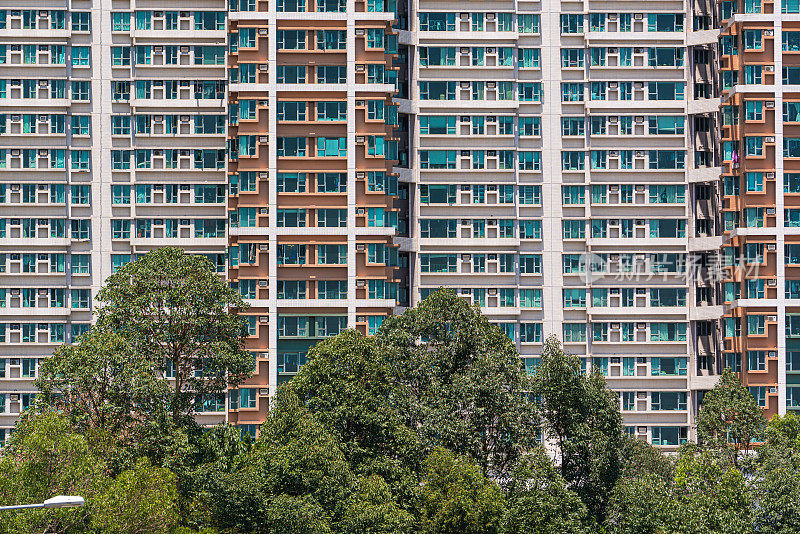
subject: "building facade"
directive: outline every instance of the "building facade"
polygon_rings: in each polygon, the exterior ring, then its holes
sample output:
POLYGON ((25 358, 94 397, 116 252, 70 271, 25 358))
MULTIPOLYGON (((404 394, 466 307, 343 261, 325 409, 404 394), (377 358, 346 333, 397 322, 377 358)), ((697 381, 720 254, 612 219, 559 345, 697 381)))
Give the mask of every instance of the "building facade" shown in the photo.
POLYGON ((797 229, 800 224, 800 116, 800 6, 793 1, 769 2, 750 0, 740 4, 725 2, 719 3, 722 32, 719 43, 721 87, 723 97, 721 134, 723 171, 722 192, 725 245, 725 278, 724 357, 728 365, 735 369, 768 415, 800 408, 800 297, 800 234, 797 229))
POLYGON ((206 0, 191 7, 174 0, 76 0, 60 8, 31 3, 0 10, 0 301, 0 442, 32 398, 39 360, 89 328, 94 294, 112 270, 156 247, 173 244, 207 257, 248 302, 249 348, 256 356, 254 375, 244 385, 204 404, 200 417, 205 424, 228 420, 253 433, 266 414, 271 393, 302 366, 309 346, 348 327, 372 334, 388 314, 397 313, 444 285, 475 304, 517 344, 527 370, 535 369, 544 339, 554 333, 588 370, 599 369, 618 393, 627 432, 669 449, 691 438, 698 405, 725 365, 737 371, 768 413, 783 413, 800 399, 800 294, 800 202, 792 195, 800 191, 800 129, 800 23, 795 2, 671 0, 654 4, 592 0, 469 2, 411 0, 206 0))

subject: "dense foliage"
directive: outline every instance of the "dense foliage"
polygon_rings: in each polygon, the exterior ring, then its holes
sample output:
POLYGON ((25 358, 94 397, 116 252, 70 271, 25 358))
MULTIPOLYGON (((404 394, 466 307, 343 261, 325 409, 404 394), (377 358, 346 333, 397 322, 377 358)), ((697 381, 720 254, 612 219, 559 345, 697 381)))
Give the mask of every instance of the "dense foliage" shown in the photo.
POLYGON ((100 293, 109 307, 96 327, 73 347, 64 347, 44 365, 38 384, 44 392, 36 406, 26 413, 0 457, 0 504, 38 502, 57 494, 83 494, 88 504, 78 509, 0 513, 0 533, 56 532, 384 534, 639 533, 795 533, 800 515, 800 421, 793 414, 767 422, 752 408, 749 394, 733 375, 727 375, 707 397, 700 416, 702 443, 685 445, 673 459, 624 434, 616 395, 607 390, 602 376, 582 374, 578 358, 564 353, 555 337, 547 340, 534 376, 524 373, 513 344, 475 309, 451 292, 441 290, 401 316, 387 319, 374 338, 348 330, 313 347, 299 376, 279 389, 257 439, 243 438, 234 427, 199 428, 189 416, 199 398, 192 388, 216 395, 245 375, 241 325, 231 310, 242 303, 211 279, 208 265, 172 251, 131 266, 100 293), (198 384, 188 377, 180 387, 165 377, 166 360, 174 365, 215 370, 198 384), (167 311, 174 305, 192 323, 181 328, 167 311), (205 335, 195 340, 179 340, 203 326, 205 335), (752 454, 748 436, 764 440, 752 454), (188 287, 201 294, 177 295, 188 287), (738 447, 722 437, 728 432, 738 447))

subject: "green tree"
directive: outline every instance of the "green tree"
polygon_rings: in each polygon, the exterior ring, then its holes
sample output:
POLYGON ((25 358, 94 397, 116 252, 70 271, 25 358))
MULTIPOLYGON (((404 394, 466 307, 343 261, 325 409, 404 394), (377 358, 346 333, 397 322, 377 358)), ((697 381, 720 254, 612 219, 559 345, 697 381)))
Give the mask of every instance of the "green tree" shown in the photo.
POLYGON ((354 491, 350 496, 345 504, 345 516, 338 526, 337 531, 346 534, 405 534, 413 532, 414 518, 409 512, 401 508, 394 499, 386 482, 378 474, 360 478, 354 491))
POLYGON ((498 532, 503 512, 503 495, 498 485, 484 476, 479 468, 466 457, 459 457, 445 449, 437 448, 426 458, 422 490, 422 518, 420 532, 427 534, 490 534, 498 532))
POLYGON ((123 267, 109 277, 98 294, 100 306, 96 328, 109 330, 122 336, 137 354, 146 355, 161 376, 171 375, 172 393, 169 406, 174 421, 178 422, 193 413, 196 399, 222 393, 228 385, 236 385, 253 371, 253 356, 243 347, 247 320, 233 311, 245 308, 245 302, 212 269, 209 261, 204 256, 190 255, 175 246, 156 250, 123 267))
POLYGON ((76 425, 89 429, 103 429, 111 435, 117 435, 127 431, 149 413, 160 410, 169 398, 169 384, 155 375, 153 363, 148 355, 135 352, 130 344, 120 335, 104 329, 96 329, 83 336, 77 344, 60 346, 51 358, 43 360, 38 377, 35 382, 41 393, 41 398, 64 413, 68 414, 76 425))
POLYGON ((420 459, 424 455, 418 435, 405 425, 402 415, 392 403, 396 394, 395 377, 382 349, 373 338, 369 338, 351 329, 315 345, 308 353, 307 362, 297 376, 283 387, 289 394, 277 398, 272 410, 275 415, 269 422, 276 421, 285 409, 294 409, 283 405, 284 398, 295 403, 295 396, 321 424, 340 441, 345 458, 357 476, 378 475, 388 483, 392 492, 404 495, 404 499, 410 499, 417 485, 413 473, 419 471, 420 459))
POLYGON ((674 491, 677 502, 678 517, 673 518, 673 529, 690 534, 722 533, 727 534, 741 534, 753 532, 750 514, 750 498, 743 473, 731 465, 729 460, 713 451, 697 451, 687 448, 677 462, 674 481, 674 491))
POLYGON ((542 449, 538 448, 521 459, 507 488, 505 513, 503 518, 501 533, 506 534, 526 533, 531 534, 546 534, 554 532, 565 534, 581 533, 586 531, 584 524, 587 518, 587 509, 576 493, 567 488, 566 483, 542 449))
POLYGON ((781 446, 766 445, 760 448, 756 468, 750 478, 750 493, 754 530, 766 534, 788 534, 796 532, 800 523, 800 451, 781 446))
POLYGON ((658 449, 645 441, 629 436, 623 436, 621 455, 621 475, 627 477, 635 477, 650 474, 657 476, 665 480, 671 480, 674 474, 674 464, 670 456, 665 455, 658 449))
POLYGON ((178 515, 176 477, 170 470, 153 466, 145 459, 140 459, 134 468, 123 472, 110 483, 104 492, 96 497, 91 504, 92 514, 91 525, 97 532, 110 533, 150 533, 169 532, 178 526, 178 515))
POLYGON ((739 450, 750 451, 753 441, 763 435, 766 425, 766 420, 756 400, 729 369, 725 369, 717 385, 704 396, 697 422, 698 439, 703 445, 725 451, 730 457, 735 465, 739 466, 739 450))
POLYGON ((198 496, 199 501, 193 508, 199 523, 206 519, 212 525, 226 531, 256 533, 287 532, 329 532, 343 516, 344 505, 351 492, 356 480, 343 454, 341 442, 316 419, 293 393, 280 388, 275 402, 279 408, 270 411, 259 438, 248 452, 239 456, 231 469, 213 469, 208 472, 198 496))
POLYGON ((788 412, 786 415, 782 416, 776 414, 768 421, 766 429, 766 437, 769 444, 774 447, 790 447, 794 449, 800 449, 800 418, 794 412, 788 412))
POLYGON ((621 478, 612 491, 609 501, 606 525, 610 532, 622 534, 630 533, 647 534, 659 534, 673 531, 672 526, 676 518, 680 518, 679 504, 674 497, 672 487, 672 477, 666 479, 652 473, 645 472, 639 475, 621 478))
POLYGON ((88 438, 86 433, 75 429, 67 416, 51 411, 31 412, 25 414, 0 458, 0 505, 35 503, 62 494, 83 496, 86 500, 85 507, 56 510, 9 511, 0 513, 0 533, 17 534, 37 532, 92 533, 121 532, 135 532, 143 534, 170 532, 176 528, 178 520, 174 475, 166 469, 153 467, 144 459, 115 478, 105 458, 109 451, 106 440, 95 431, 88 438))
POLYGON ((555 441, 560 457, 560 470, 563 477, 587 506, 598 523, 603 522, 605 506, 610 492, 617 481, 621 471, 622 423, 617 395, 608 390, 603 376, 595 372, 588 376, 582 372, 578 358, 564 353, 560 343, 554 335, 546 340, 541 355, 541 362, 534 375, 534 391, 541 400, 541 415, 546 435, 555 441))
POLYGON ((506 477, 521 453, 534 445, 537 432, 534 405, 527 400, 530 382, 522 369, 518 352, 506 334, 488 322, 477 307, 472 307, 451 290, 440 290, 423 300, 417 307, 385 320, 376 337, 386 352, 394 383, 393 402, 406 421, 407 427, 417 429, 428 447, 441 446, 470 457, 480 466, 484 474, 506 477))

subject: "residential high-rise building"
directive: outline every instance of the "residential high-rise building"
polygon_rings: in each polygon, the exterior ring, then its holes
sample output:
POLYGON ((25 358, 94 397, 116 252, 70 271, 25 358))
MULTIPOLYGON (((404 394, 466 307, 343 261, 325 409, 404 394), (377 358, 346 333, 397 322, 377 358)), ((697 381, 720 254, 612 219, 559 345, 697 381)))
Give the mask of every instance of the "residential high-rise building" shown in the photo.
POLYGON ((242 0, 231 4, 228 29, 230 45, 229 76, 229 278, 252 307, 245 312, 250 322, 248 348, 257 354, 257 375, 229 394, 230 420, 252 432, 266 414, 268 394, 280 383, 292 377, 303 364, 310 346, 349 327, 373 333, 398 302, 407 300, 408 288, 401 275, 399 250, 391 237, 407 228, 407 215, 398 199, 399 185, 393 165, 398 158, 397 108, 392 102, 396 80, 397 36, 391 26, 396 14, 389 0, 350 1, 336 0, 281 0, 274 4, 242 0))
POLYGON ((715 65, 717 36, 714 4, 673 2, 650 4, 567 1, 473 3, 416 1, 412 7, 407 36, 401 33, 401 44, 409 44, 410 92, 406 106, 413 115, 411 167, 412 194, 412 304, 442 285, 477 304, 516 342, 527 369, 535 369, 545 337, 555 333, 588 370, 599 369, 619 395, 626 428, 632 435, 671 448, 689 438, 700 393, 710 388, 719 369, 718 320, 723 312, 714 273, 720 240, 717 210, 719 169, 716 134, 719 99, 715 65))
POLYGON ((725 245, 723 250, 726 268, 725 277, 724 358, 728 366, 735 369, 768 415, 800 409, 800 277, 800 118, 800 5, 792 1, 773 2, 746 0, 740 4, 726 1, 719 3, 720 25, 724 28, 719 40, 720 70, 722 96, 721 157, 723 163, 722 192, 725 245))
POLYGON ((266 414, 270 395, 303 365, 309 346, 348 327, 372 334, 384 319, 444 285, 477 305, 518 345, 526 369, 535 370, 544 339, 554 333, 588 370, 600 369, 618 395, 628 432, 668 450, 691 438, 698 405, 725 365, 737 371, 768 413, 785 413, 800 401, 800 294, 800 203, 800 163, 800 80, 800 24, 790 18, 800 7, 790 0, 778 5, 762 0, 640 3, 563 0, 461 3, 450 0, 211 0, 191 7, 175 0, 143 3, 76 0, 67 9, 31 3, 0 10, 0 269, 0 440, 32 398, 38 361, 89 328, 93 295, 113 269, 156 247, 173 244, 206 256, 250 304, 248 348, 257 356, 254 376, 238 388, 205 403, 199 418, 208 425, 226 419, 253 433, 266 414))

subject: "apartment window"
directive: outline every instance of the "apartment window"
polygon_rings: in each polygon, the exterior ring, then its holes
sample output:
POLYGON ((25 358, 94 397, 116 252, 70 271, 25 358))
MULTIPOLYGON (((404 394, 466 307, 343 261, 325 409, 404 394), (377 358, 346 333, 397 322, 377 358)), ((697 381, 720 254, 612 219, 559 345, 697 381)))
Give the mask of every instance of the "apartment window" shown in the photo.
POLYGON ((420 81, 420 98, 423 100, 455 100, 455 82, 437 81, 420 81))
POLYGON ((756 400, 758 405, 763 408, 767 406, 766 399, 766 386, 748 386, 748 389, 751 394, 756 400))
POLYGON ((605 32, 606 17, 606 13, 589 13, 590 29, 591 32, 605 32))
POLYGON ((344 193, 347 189, 346 173, 317 173, 317 193, 344 193))
POLYGON ((419 13, 420 31, 455 31, 455 22, 456 14, 451 12, 447 13, 423 12, 419 13))
POLYGON ((518 51, 518 66, 521 68, 540 68, 540 50, 536 48, 520 48, 518 51))
MULTIPOLYGON (((345 66, 326 66, 320 65, 316 67, 316 82, 321 83, 338 84, 347 82, 347 74, 345 66)), ((305 79, 305 67, 302 68, 303 79, 305 79)), ((297 82, 301 84, 305 82, 297 82)))
POLYGON ((583 33, 584 14, 561 14, 561 33, 568 34, 583 33))
POLYGON ((585 166, 585 152, 581 151, 562 151, 562 170, 584 170, 585 166))
POLYGON ((562 101, 567 102, 579 102, 584 100, 584 83, 576 83, 570 82, 568 83, 562 83, 562 101))
POLYGON ((130 12, 112 12, 112 31, 121 31, 125 32, 130 31, 130 12))
POLYGON ((684 100, 684 82, 648 82, 649 94, 649 100, 684 100))
POLYGON ((651 409, 655 411, 679 411, 687 409, 687 397, 686 392, 651 392, 651 409))
POLYGON ((86 101, 90 100, 90 81, 71 81, 71 99, 75 101, 86 101))
POLYGON ((562 68, 582 68, 584 65, 584 48, 561 48, 561 64, 562 68))
MULTIPOLYGON (((77 205, 88 205, 90 202, 90 185, 71 185, 71 203, 77 205)), ((60 199, 63 203, 63 188, 61 195, 55 194, 55 201, 60 199)), ((53 190, 51 190, 51 203, 54 199, 53 190)))
POLYGON ((745 65, 745 84, 762 84, 762 65, 745 65))
POLYGON ((658 446, 678 446, 686 443, 688 431, 686 427, 676 426, 655 426, 651 428, 651 444, 658 446))
POLYGON ((586 342, 586 323, 563 323, 563 338, 565 343, 582 343, 586 342))
POLYGON ((317 156, 322 157, 342 157, 346 156, 346 151, 347 149, 345 137, 333 138, 319 137, 317 140, 317 156))
POLYGON ((684 117, 680 116, 649 116, 649 131, 650 135, 669 135, 684 134, 684 117))
POLYGON ((518 29, 519 33, 532 34, 538 34, 540 31, 540 14, 520 14, 518 17, 518 29))
POLYGON ((657 342, 665 342, 686 341, 686 323, 662 323, 654 322, 650 324, 650 341, 657 342))
POLYGON ((520 323, 520 343, 542 343, 542 323, 520 323))
POLYGON ((745 29, 743 32, 743 41, 745 50, 762 50, 762 30, 758 29, 745 29))
POLYGON ((277 48, 280 50, 302 50, 306 49, 306 31, 302 30, 279 30, 277 36, 277 48))
POLYGON ((784 157, 789 158, 800 158, 800 138, 792 138, 784 137, 784 157))
POLYGON ((336 265, 346 264, 347 260, 347 245, 317 245, 317 264, 338 264, 336 265))
POLYGON ((421 272, 426 273, 439 273, 456 272, 457 254, 420 254, 420 260, 421 272))
POLYGON ((747 315, 747 331, 748 335, 766 335, 765 326, 765 315, 747 315))

